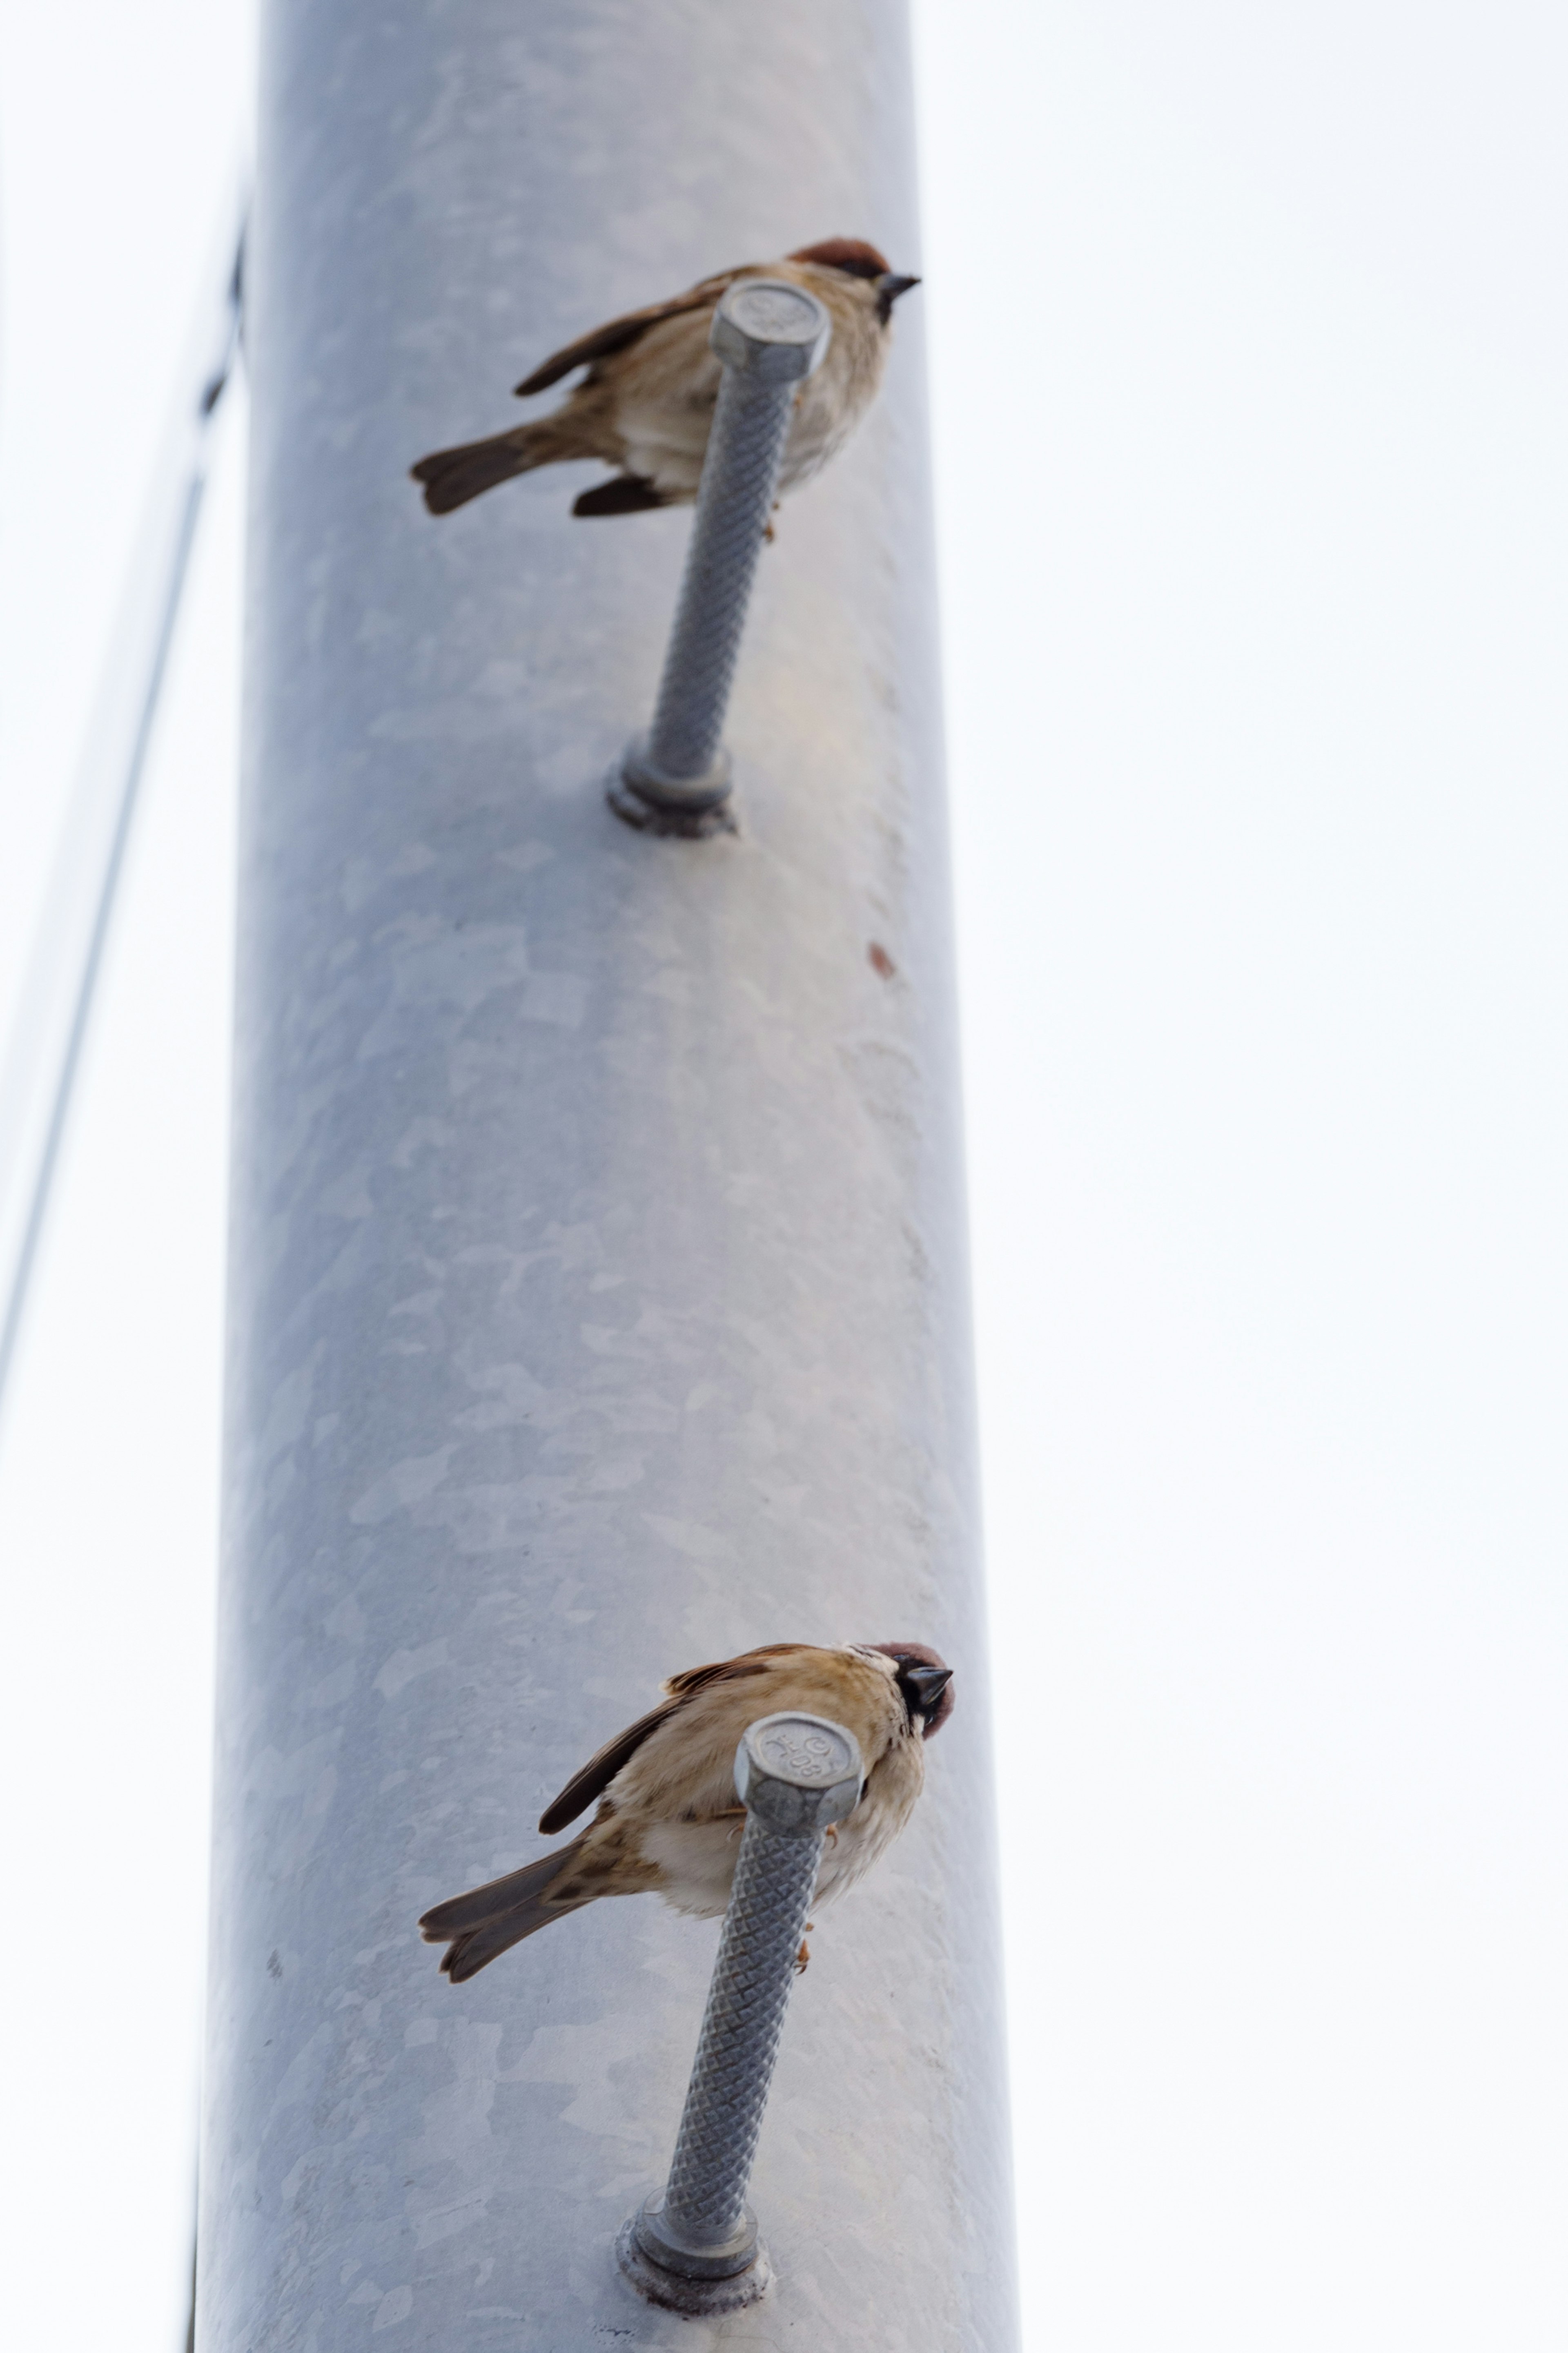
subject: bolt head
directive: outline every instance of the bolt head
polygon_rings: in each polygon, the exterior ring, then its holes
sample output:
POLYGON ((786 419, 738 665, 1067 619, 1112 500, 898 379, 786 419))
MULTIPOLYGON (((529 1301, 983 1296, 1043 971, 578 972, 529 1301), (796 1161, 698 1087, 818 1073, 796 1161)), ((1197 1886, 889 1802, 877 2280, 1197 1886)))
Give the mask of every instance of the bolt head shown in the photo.
POLYGON ((725 364, 774 384, 807 378, 820 364, 831 338, 831 322, 825 305, 805 290, 782 280, 748 277, 727 289, 717 308, 710 337, 710 346, 725 364))
POLYGON ((846 1727, 807 1713, 785 1712, 763 1717, 749 1726, 738 1747, 734 1780, 742 1803, 774 1831, 790 1836, 811 1836, 847 1818, 858 1801, 864 1783, 863 1761, 857 1739, 846 1727))

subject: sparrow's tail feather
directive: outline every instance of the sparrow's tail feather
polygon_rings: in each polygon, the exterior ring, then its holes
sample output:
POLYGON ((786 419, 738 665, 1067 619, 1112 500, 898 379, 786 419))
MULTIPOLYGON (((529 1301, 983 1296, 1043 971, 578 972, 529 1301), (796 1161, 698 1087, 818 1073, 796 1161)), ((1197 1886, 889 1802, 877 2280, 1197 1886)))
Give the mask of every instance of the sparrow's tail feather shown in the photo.
POLYGON ((586 1837, 585 1832, 564 1846, 509 1874, 482 1884, 429 1909, 417 1923, 426 1942, 439 1942, 497 1919, 542 1895, 562 1870, 577 1860, 586 1837))
POLYGON ((426 504, 432 513, 444 515, 508 479, 566 457, 589 454, 563 445, 552 419, 545 419, 474 443, 459 445, 427 455, 410 469, 412 478, 424 486, 426 504))
POLYGON ((520 1907, 514 1912, 454 1940, 439 1965, 454 1985, 470 1978, 498 1956, 546 1926, 582 1907, 593 1898, 583 1898, 574 1903, 551 1905, 537 1903, 520 1907))
POLYGON ((455 1983, 464 1981, 511 1946, 592 1899, 552 1904, 546 1900, 549 1887, 577 1861, 587 1833, 565 1846, 513 1873, 437 1905, 421 1917, 418 1926, 426 1943, 452 1940, 440 1966, 455 1983))

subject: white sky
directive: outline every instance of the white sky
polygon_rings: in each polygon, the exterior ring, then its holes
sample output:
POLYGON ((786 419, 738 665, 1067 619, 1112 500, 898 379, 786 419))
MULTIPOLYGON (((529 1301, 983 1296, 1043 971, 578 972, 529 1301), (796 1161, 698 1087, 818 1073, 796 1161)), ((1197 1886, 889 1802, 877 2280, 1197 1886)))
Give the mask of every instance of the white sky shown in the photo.
MULTIPOLYGON (((921 0, 932 331, 1030 2353, 1561 2353, 1568 2323, 1563 1706, 1568 24, 1545 5, 1397 0, 921 0)), ((187 2259, 204 1843, 236 681, 241 404, 229 420, 94 1040, 0 1453, 0 1781, 11 1921, 0 1947, 0 2163, 7 2320, 59 2353, 177 2353, 187 2259)), ((223 229, 249 69, 234 0, 0 0, 0 1010, 37 899, 186 325, 223 229)))

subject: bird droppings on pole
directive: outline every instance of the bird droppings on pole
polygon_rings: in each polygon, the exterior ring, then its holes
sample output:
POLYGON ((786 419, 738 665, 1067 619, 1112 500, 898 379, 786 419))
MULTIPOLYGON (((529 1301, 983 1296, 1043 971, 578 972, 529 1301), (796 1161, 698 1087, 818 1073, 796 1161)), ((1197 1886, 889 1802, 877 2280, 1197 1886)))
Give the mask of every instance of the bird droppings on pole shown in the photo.
MULTIPOLYGON (((730 1879, 710 1885, 711 1926, 662 1904, 583 1903, 491 1968, 483 1919, 445 1978, 414 1924, 535 1866, 530 1821, 574 1829, 606 1726, 641 1719, 658 1675, 681 1658, 732 1663, 784 1639, 839 1657, 853 1640, 910 1631, 875 1671, 934 1699, 937 1652, 963 1685, 898 1841, 814 1933, 744 2199, 764 2219, 767 2297, 721 2325, 727 2345, 809 2337, 816 2353, 935 2345, 1000 2353, 1015 2343, 948 877, 918 305, 829 259, 745 272, 864 304, 882 393, 832 467, 794 490, 758 565, 723 739, 745 827, 709 852, 648 844, 605 807, 603 784, 655 709, 693 518, 657 510, 602 529, 571 512, 632 478, 588 452, 435 526, 404 479, 411 453, 473 433, 486 389, 581 347, 587 322, 627 319, 668 288, 709 285, 682 316, 715 398, 724 366, 707 346, 727 255, 823 250, 854 227, 901 269, 918 266, 907 40, 896 0, 267 0, 247 347, 253 383, 246 780, 242 814, 228 1437, 198 2341, 202 2353, 555 2353, 609 2337, 636 2349, 706 2342, 714 2327, 641 2294, 616 2260, 628 2214, 652 2240, 730 1879)), ((749 1725, 779 1709, 843 1725, 861 1746, 873 1796, 874 1733, 852 1694, 769 1687, 742 1707, 715 1770, 749 1725)), ((832 380, 847 343, 832 296, 832 336, 795 420, 832 380)), ((673 504, 692 502, 710 401, 673 504)))

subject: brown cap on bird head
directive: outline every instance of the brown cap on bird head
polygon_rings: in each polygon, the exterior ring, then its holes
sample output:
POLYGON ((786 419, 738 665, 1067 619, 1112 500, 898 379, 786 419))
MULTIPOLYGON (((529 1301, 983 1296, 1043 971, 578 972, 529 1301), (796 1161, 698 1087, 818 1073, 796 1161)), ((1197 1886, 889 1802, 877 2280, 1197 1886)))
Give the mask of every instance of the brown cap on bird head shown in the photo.
POLYGON ((864 240, 847 237, 832 237, 791 253, 788 259, 839 269, 848 274, 874 280, 890 273, 890 265, 877 248, 864 240))
POLYGON ((898 1680, 912 1718, 918 1715, 922 1722, 922 1737, 929 1740, 949 1718, 953 1708, 952 1671, 932 1648, 915 1642, 877 1644, 870 1647, 892 1658, 899 1665, 898 1680))
POLYGON ((878 293, 877 315, 884 328, 889 324, 894 303, 905 293, 921 283, 918 277, 895 274, 883 255, 866 240, 847 237, 832 237, 789 254, 788 259, 834 269, 874 283, 878 293))

